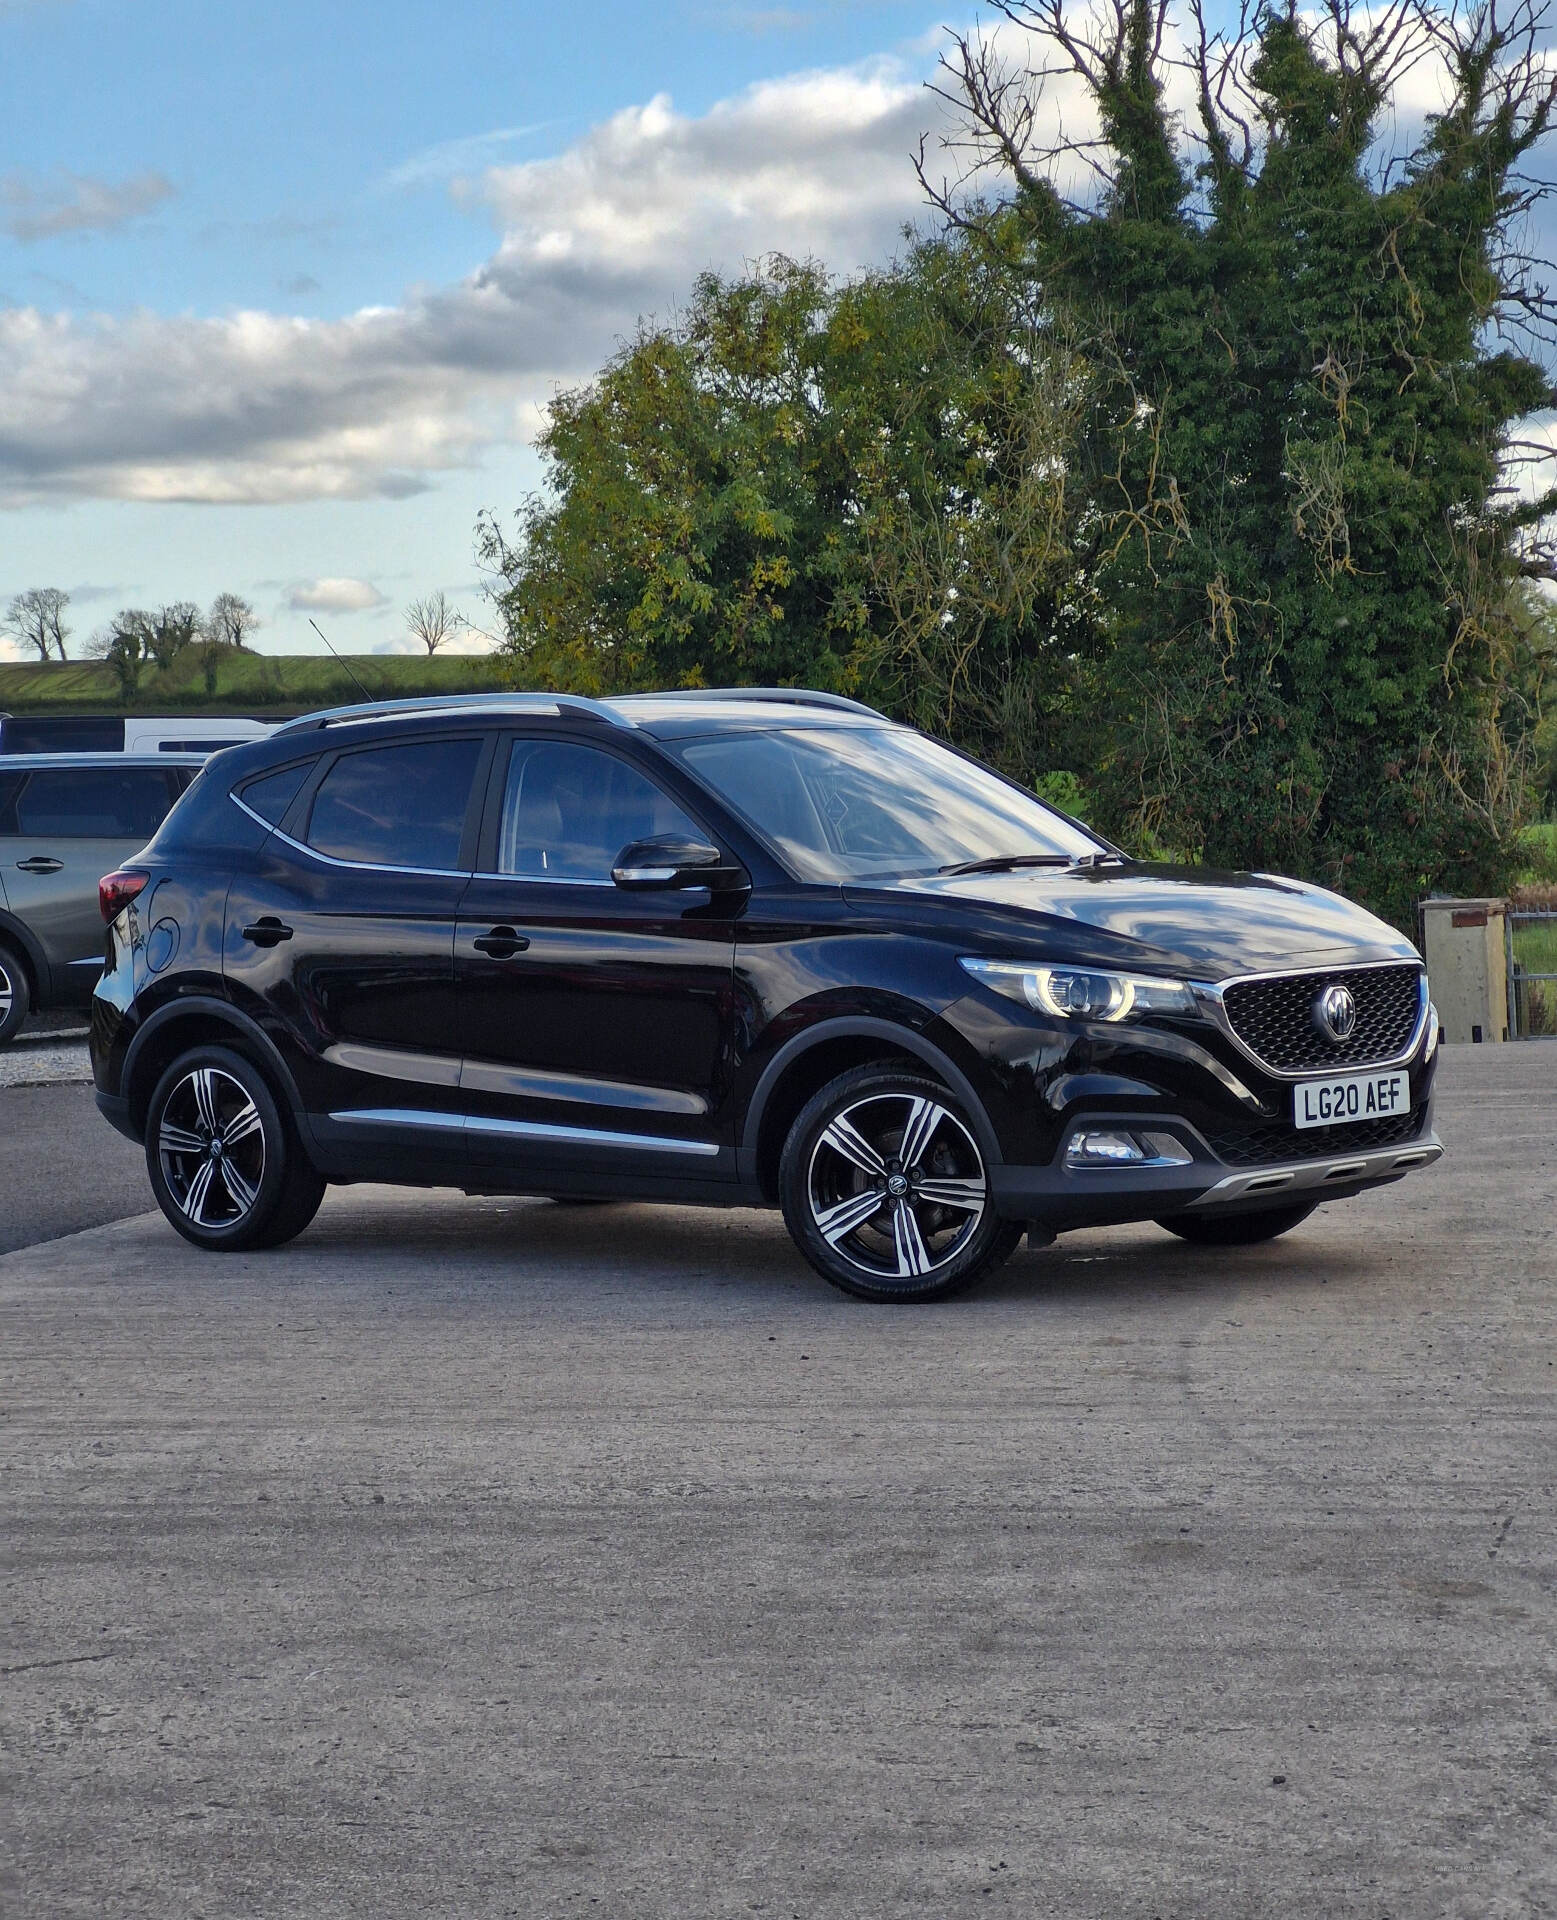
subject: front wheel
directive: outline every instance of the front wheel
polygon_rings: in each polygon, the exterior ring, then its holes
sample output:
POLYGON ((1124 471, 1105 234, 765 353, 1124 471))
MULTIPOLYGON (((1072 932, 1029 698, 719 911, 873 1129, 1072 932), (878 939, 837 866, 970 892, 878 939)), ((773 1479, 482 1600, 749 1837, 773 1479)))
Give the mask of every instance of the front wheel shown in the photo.
POLYGON ((305 1157, 264 1076, 246 1057, 224 1047, 203 1047, 184 1055, 168 1068, 153 1093, 148 1111, 145 1144, 150 1181, 161 1209, 178 1232, 197 1246, 214 1251, 245 1251, 280 1245, 303 1231, 320 1207, 326 1183, 305 1157))
POLYGON ((1193 1244, 1228 1247, 1253 1245, 1278 1237, 1299 1225, 1309 1216, 1317 1203, 1312 1202, 1221 1216, 1188 1212, 1159 1218, 1155 1224, 1193 1244))
POLYGON ((940 1299, 972 1285, 1004 1262, 1022 1238, 1023 1224, 1001 1220, 994 1211, 987 1169, 969 1121, 943 1084, 909 1070, 870 1065, 841 1075, 815 1095, 793 1123, 780 1160, 780 1194, 785 1220, 797 1247, 822 1277, 845 1292, 876 1302, 940 1299))

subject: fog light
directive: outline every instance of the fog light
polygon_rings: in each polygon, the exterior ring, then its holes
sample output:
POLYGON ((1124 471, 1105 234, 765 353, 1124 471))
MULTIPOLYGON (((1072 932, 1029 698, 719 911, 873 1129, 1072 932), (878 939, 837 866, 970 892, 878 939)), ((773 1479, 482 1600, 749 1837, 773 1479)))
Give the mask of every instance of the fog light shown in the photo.
POLYGON ((1078 1132, 1071 1137, 1066 1150, 1066 1165, 1073 1168, 1127 1167, 1132 1166, 1158 1167, 1188 1165, 1194 1156, 1175 1136, 1164 1133, 1139 1133, 1111 1130, 1078 1132))
POLYGON ((1131 1134, 1123 1132, 1078 1132, 1071 1137, 1066 1156, 1067 1163, 1073 1166, 1105 1166, 1141 1164, 1151 1157, 1144 1145, 1131 1134))

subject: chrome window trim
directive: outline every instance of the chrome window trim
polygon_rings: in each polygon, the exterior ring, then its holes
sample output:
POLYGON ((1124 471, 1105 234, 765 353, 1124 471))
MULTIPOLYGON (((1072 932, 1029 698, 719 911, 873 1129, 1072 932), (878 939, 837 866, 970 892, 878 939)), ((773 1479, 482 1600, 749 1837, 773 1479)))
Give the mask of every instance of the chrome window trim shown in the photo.
POLYGON ((1385 1059, 1337 1062, 1332 1071, 1349 1073, 1379 1071, 1406 1066, 1420 1049, 1429 1016, 1430 1004, 1425 962, 1404 955, 1392 960, 1348 964, 1344 962, 1264 971, 1236 976, 1214 983, 1194 981, 1189 983, 1197 1000, 1223 1035, 1269 1077, 1291 1084, 1327 1076, 1323 1064, 1295 1070, 1272 1066, 1242 1040, 1234 1028, 1223 1003, 1224 992, 1233 986, 1314 975, 1352 973, 1415 965, 1418 971, 1418 1014, 1405 1049, 1385 1059))
POLYGON ((473 877, 469 870, 428 869, 417 867, 353 861, 326 854, 297 840, 267 820, 244 802, 235 791, 228 796, 236 806, 290 848, 328 866, 349 870, 408 875, 424 875, 467 880, 473 877))
POLYGON ((609 1147, 614 1149, 654 1151, 693 1156, 717 1156, 721 1150, 716 1142, 679 1140, 551 1123, 511 1120, 476 1115, 444 1114, 427 1111, 386 1108, 331 1111, 329 1117, 333 1122, 395 1126, 458 1133, 476 1132, 558 1143, 609 1147))
POLYGON ((474 879, 520 885, 535 883, 557 886, 594 887, 614 888, 615 884, 611 879, 600 880, 553 875, 545 873, 535 874, 517 874, 479 871, 471 875, 474 879))

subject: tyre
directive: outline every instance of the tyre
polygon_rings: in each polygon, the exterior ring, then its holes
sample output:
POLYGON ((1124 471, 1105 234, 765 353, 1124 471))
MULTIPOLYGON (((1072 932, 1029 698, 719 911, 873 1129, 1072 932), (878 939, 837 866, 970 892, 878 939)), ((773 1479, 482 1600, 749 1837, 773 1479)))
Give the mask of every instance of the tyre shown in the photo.
POLYGON ((794 1121, 782 1153, 779 1191, 786 1224, 800 1251, 823 1278, 848 1293, 872 1301, 924 1301, 946 1297, 973 1284, 1007 1260, 1025 1231, 1021 1222, 1005 1222, 995 1214, 985 1162, 968 1119, 944 1085, 909 1069, 868 1066, 842 1074, 814 1096, 794 1121))
POLYGON ((0 944, 0 1045, 6 1044, 18 1033, 30 1010, 31 1000, 28 976, 18 957, 9 947, 0 944))
POLYGON ((1314 1209, 1317 1201, 1222 1216, 1197 1214, 1190 1212, 1160 1218, 1156 1224, 1192 1244, 1229 1247, 1254 1245, 1277 1237, 1302 1223, 1314 1209))
POLYGON ((155 1088, 147 1114, 146 1157, 153 1192, 170 1223, 193 1244, 214 1251, 245 1251, 281 1245, 304 1230, 318 1210, 327 1184, 304 1157, 289 1119, 282 1112, 263 1074, 247 1058, 228 1048, 213 1046, 192 1050, 171 1064, 155 1088))

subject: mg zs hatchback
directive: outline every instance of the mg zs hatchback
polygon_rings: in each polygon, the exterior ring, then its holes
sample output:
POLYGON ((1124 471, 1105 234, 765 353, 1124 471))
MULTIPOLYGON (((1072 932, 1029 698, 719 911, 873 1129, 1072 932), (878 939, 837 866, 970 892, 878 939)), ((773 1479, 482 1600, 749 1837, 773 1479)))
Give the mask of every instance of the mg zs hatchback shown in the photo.
POLYGON ((871 1300, 927 1300, 966 1286, 1005 1260, 1022 1235, 1146 1218, 1203 1245, 1248 1245, 1294 1228, 1321 1200, 1353 1195, 1439 1157, 1429 1112, 1437 1029, 1418 953, 1390 927, 1329 892, 1273 876, 1142 865, 983 766, 858 704, 822 694, 758 691, 591 699, 526 695, 344 709, 303 719, 213 759, 140 856, 102 881, 108 955, 91 1026, 98 1105, 144 1151, 156 1200, 181 1235, 212 1251, 274 1246, 304 1229, 329 1182, 377 1180, 496 1193, 780 1206, 797 1246, 827 1281, 871 1300))

